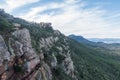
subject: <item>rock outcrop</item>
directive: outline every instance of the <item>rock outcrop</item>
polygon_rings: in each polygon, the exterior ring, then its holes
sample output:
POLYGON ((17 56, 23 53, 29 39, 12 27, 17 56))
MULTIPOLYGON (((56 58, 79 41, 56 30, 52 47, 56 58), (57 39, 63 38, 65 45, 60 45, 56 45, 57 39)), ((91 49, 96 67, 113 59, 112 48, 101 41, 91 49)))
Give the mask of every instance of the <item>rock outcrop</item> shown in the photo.
POLYGON ((0 34, 0 56, 1 54, 0 59, 0 65, 2 65, 3 61, 6 60, 10 60, 10 53, 9 53, 6 45, 4 40, 2 36, 0 34))
POLYGON ((62 42, 66 44, 61 44, 60 42, 61 40, 57 37, 56 37, 50 36, 52 37, 44 38, 40 39, 39 43, 41 51, 41 52, 45 52, 43 51, 45 50, 48 52, 46 53, 42 53, 47 56, 47 60, 49 57, 49 60, 48 61, 51 67, 51 68, 55 68, 59 66, 57 65, 59 65, 63 66, 61 67, 66 74, 71 76, 71 77, 75 78, 74 69, 74 65, 70 55, 70 50, 68 45, 66 39, 62 40, 64 41, 62 42), (42 50, 43 48, 44 50, 42 50), (52 50, 52 54, 51 52, 52 50), (55 45, 56 44, 58 45, 55 45))
POLYGON ((10 39, 12 39, 14 43, 10 42, 13 43, 11 45, 13 46, 11 46, 13 50, 15 55, 18 56, 23 56, 24 58, 27 62, 28 68, 29 73, 33 67, 34 68, 36 64, 40 61, 39 58, 36 53, 32 47, 31 42, 31 38, 28 30, 26 29, 21 29, 23 30, 18 30, 12 33, 12 38, 10 39))
POLYGON ((10 59, 10 52, 9 54, 8 49, 2 36, 0 34, 0 74, 4 72, 4 70, 6 70, 8 62, 10 59))
POLYGON ((28 58, 26 59, 31 59, 38 56, 36 54, 32 47, 31 42, 31 38, 28 30, 26 29, 21 29, 23 30, 18 30, 12 33, 13 38, 12 36, 12 38, 14 41, 15 42, 14 47, 17 47, 15 48, 20 50, 15 51, 17 56, 18 55, 20 54, 23 55, 23 54, 28 58), (18 51, 20 52, 17 52, 18 51))
MULTIPOLYGON (((8 80, 6 79, 13 80, 16 78, 16 80, 52 80, 52 69, 56 69, 57 67, 62 66, 63 71, 68 75, 69 75, 72 77, 74 77, 74 68, 72 60, 69 53, 70 51, 68 46, 67 45, 66 47, 67 42, 65 39, 64 41, 66 44, 61 44, 58 36, 51 36, 44 38, 41 37, 39 40, 39 45, 40 53, 36 52, 33 47, 31 41, 31 37, 28 29, 25 28, 21 29, 17 29, 13 32, 9 35, 11 35, 8 39, 8 46, 6 46, 5 42, 2 36, 0 34, 0 67, 1 79, 4 78, 3 80, 8 80), (5 78, 3 77, 6 76, 5 78), (60 45, 57 45, 58 44, 60 45)), ((41 23, 39 24, 45 28, 45 26, 51 26, 51 24, 49 23, 45 24, 41 23)), ((55 32, 56 35, 59 35, 60 33, 55 32)))

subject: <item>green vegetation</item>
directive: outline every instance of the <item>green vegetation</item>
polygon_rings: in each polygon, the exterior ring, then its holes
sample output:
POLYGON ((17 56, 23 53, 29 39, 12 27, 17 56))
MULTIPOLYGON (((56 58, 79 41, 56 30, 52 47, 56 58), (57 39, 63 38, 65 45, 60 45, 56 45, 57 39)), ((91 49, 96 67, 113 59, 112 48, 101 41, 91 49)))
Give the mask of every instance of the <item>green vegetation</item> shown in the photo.
POLYGON ((12 25, 5 19, 1 17, 0 18, 0 33, 4 33, 8 32, 12 30, 12 25))
POLYGON ((71 77, 64 73, 64 71, 59 67, 56 68, 52 70, 54 71, 52 71, 54 75, 53 78, 53 80, 75 80, 71 78, 71 77))
POLYGON ((56 57, 59 65, 60 63, 61 65, 62 61, 66 58, 62 55, 58 54, 56 57))
POLYGON ((120 56, 116 56, 110 55, 106 53, 107 51, 103 53, 104 52, 97 51, 93 49, 95 48, 89 47, 84 46, 86 45, 80 44, 72 40, 70 40, 70 44, 71 50, 74 52, 70 54, 72 55, 71 56, 73 60, 77 72, 76 73, 80 80, 119 80, 120 78, 120 56))

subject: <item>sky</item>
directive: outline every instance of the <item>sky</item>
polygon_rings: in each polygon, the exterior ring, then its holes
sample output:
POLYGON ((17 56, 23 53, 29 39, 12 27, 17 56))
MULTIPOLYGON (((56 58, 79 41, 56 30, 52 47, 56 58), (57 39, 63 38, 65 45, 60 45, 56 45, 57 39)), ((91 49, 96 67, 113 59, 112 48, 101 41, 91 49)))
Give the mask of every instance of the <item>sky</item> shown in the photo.
POLYGON ((120 4, 119 6, 120 0, 0 0, 0 8, 3 8, 6 12, 11 14, 15 16, 15 17, 19 17, 29 21, 40 22, 51 22, 54 29, 60 30, 63 34, 68 35, 72 34, 84 36, 86 38, 120 38, 120 4))

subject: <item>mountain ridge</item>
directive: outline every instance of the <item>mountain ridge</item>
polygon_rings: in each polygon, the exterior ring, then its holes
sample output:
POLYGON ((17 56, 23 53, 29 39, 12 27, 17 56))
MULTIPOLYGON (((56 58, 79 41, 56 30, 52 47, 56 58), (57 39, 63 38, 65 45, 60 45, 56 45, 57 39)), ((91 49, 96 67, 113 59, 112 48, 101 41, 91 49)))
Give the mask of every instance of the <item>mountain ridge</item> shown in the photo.
POLYGON ((29 22, 19 18, 16 18, 6 13, 2 10, 0 10, 0 62, 0 79, 7 78, 3 80, 15 80, 13 79, 20 80, 119 80, 120 78, 120 67, 119 60, 120 62, 120 57, 119 55, 115 55, 109 54, 109 51, 103 48, 103 51, 99 50, 101 49, 96 49, 84 43, 80 43, 66 36, 59 31, 57 30, 53 30, 52 25, 51 23, 41 23, 29 22), (12 23, 20 24, 16 26, 12 23))
POLYGON ((89 40, 95 42, 102 42, 110 44, 115 43, 120 43, 120 38, 86 38, 89 40))

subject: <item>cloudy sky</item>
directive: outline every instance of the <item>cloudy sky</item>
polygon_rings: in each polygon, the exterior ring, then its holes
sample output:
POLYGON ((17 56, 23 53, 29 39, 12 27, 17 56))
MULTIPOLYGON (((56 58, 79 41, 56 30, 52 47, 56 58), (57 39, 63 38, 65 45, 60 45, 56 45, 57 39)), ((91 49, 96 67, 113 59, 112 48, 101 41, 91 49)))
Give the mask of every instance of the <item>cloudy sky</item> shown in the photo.
POLYGON ((119 6, 120 0, 0 0, 0 8, 6 9, 5 10, 5 11, 17 17, 19 17, 30 21, 41 22, 52 22, 53 28, 59 30, 66 35, 72 34, 81 35, 87 38, 120 38, 120 4, 119 6))

